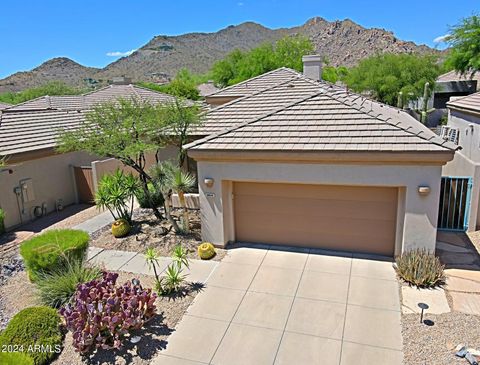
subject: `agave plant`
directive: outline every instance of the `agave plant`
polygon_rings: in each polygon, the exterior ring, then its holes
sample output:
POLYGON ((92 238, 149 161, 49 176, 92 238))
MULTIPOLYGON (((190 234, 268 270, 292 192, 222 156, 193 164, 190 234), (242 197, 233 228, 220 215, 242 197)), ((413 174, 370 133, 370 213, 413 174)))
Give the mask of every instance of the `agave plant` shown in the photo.
POLYGON ((420 287, 434 287, 443 284, 445 280, 444 267, 437 256, 424 249, 415 249, 407 252, 396 258, 395 268, 399 276, 408 283, 420 287))

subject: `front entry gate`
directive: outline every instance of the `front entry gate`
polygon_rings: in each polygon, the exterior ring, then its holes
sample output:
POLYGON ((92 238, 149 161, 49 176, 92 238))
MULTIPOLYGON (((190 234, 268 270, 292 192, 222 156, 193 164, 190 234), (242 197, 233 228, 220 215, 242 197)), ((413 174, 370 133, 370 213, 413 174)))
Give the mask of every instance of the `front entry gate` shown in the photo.
POLYGON ((470 200, 472 183, 472 179, 468 177, 442 177, 441 183, 440 202, 438 221, 438 229, 456 231, 466 231, 468 227, 468 223, 470 204, 470 200))

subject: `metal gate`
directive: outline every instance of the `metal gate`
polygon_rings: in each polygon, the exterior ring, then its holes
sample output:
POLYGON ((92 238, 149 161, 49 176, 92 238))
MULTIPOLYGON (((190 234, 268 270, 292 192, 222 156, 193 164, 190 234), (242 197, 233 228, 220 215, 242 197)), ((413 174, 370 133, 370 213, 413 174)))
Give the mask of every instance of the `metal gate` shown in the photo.
POLYGON ((438 229, 456 231, 466 231, 468 227, 468 221, 469 215, 472 180, 470 177, 442 177, 441 183, 440 202, 438 221, 438 229))

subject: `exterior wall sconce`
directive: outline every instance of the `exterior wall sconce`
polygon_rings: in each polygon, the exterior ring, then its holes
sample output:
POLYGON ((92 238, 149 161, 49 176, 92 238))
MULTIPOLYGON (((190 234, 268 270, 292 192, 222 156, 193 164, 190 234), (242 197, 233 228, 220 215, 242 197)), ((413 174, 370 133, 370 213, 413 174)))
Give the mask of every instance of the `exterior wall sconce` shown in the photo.
POLYGON ((421 195, 427 195, 429 194, 431 189, 430 188, 429 186, 419 186, 418 189, 418 193, 421 195))
POLYGON ((214 179, 212 178, 206 177, 208 178, 204 178, 204 183, 208 188, 209 186, 209 188, 213 186, 214 182, 214 179))

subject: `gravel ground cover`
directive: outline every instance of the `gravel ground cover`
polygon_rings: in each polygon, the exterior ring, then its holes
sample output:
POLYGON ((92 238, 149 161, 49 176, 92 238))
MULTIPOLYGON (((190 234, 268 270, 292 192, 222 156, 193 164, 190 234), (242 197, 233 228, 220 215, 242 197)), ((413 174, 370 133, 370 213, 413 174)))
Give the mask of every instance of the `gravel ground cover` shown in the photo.
POLYGON ((427 314, 425 318, 434 322, 433 326, 429 326, 419 323, 419 314, 412 314, 402 315, 402 331, 404 346, 404 365, 441 365, 468 364, 467 360, 459 358, 454 355, 454 350, 457 345, 461 343, 465 344, 469 347, 480 349, 480 317, 456 312, 452 312, 439 315, 427 314))
MULTIPOLYGON (((159 222, 149 209, 142 209, 140 208, 135 210, 133 217, 134 223, 131 233, 123 238, 115 238, 111 233, 109 225, 100 230, 92 234, 91 246, 107 249, 111 249, 137 252, 142 253, 149 247, 154 247, 161 256, 170 256, 175 246, 180 245, 188 250, 188 257, 198 259, 197 248, 200 243, 202 243, 201 233, 200 212, 195 210, 189 212, 190 219, 191 233, 187 235, 180 235, 175 233, 170 224, 166 221, 159 222)), ((216 256, 211 259, 219 262, 225 255, 226 250, 216 248, 216 256)), ((182 212, 178 210, 174 210, 172 216, 178 218, 182 212)))
MULTIPOLYGON (((88 357, 83 357, 75 351, 72 345, 71 332, 66 334, 63 350, 59 356, 52 364, 59 365, 110 364, 126 364, 145 365, 150 364, 157 353, 166 347, 168 336, 173 332, 176 325, 181 319, 201 287, 186 285, 180 295, 158 298, 156 302, 158 314, 142 329, 131 334, 141 336, 141 341, 135 345, 126 340, 124 347, 120 350, 100 350, 88 357)), ((12 275, 6 284, 0 287, 0 303, 4 305, 0 309, 2 323, 6 324, 11 317, 24 308, 38 304, 35 294, 35 287, 28 279, 25 271, 12 275)), ((144 287, 152 287, 154 278, 150 276, 119 272, 118 285, 133 278, 138 278, 144 287)))

